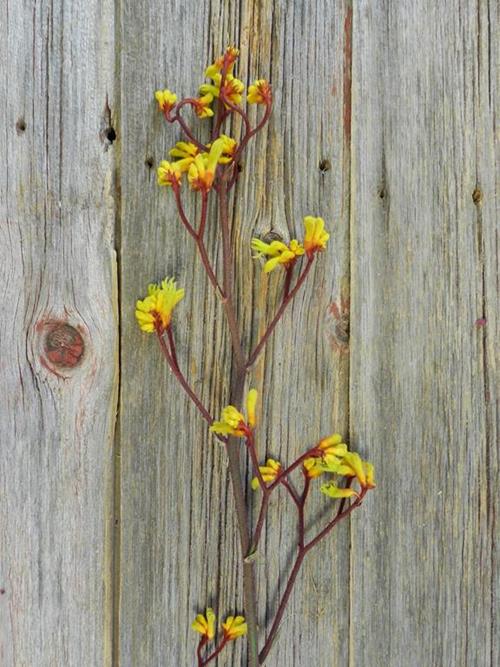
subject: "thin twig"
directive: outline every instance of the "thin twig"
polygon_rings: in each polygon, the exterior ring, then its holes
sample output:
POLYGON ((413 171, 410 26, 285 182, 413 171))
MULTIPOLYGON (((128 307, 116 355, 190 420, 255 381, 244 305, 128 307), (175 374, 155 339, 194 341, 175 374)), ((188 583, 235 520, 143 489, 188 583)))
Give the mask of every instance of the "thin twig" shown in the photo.
POLYGON ((309 272, 314 260, 311 256, 307 261, 304 271, 300 274, 294 287, 283 301, 275 316, 267 328, 253 352, 251 353, 247 363, 247 368, 250 368, 255 362, 270 336, 283 315, 287 307, 291 302, 304 282, 309 272))

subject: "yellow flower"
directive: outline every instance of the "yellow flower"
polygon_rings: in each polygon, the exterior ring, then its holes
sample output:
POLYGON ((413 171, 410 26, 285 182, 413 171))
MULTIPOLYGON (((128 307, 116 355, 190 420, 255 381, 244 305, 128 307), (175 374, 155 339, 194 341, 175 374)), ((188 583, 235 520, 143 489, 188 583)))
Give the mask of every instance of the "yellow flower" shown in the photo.
POLYGON ((337 463, 347 454, 347 445, 342 442, 342 436, 336 433, 326 438, 322 439, 318 445, 318 449, 321 450, 323 458, 333 462, 335 458, 337 463))
POLYGON ((233 640, 247 633, 247 625, 243 616, 228 616, 222 626, 226 640, 233 640))
POLYGON ((305 216, 304 221, 305 230, 304 245, 305 251, 309 258, 316 252, 324 249, 329 238, 329 234, 324 229, 324 221, 321 217, 315 218, 311 216, 305 216))
MULTIPOLYGON (((222 134, 217 138, 223 140, 223 151, 218 161, 218 164, 227 164, 231 162, 234 158, 235 152, 236 154, 237 144, 236 140, 224 134, 222 134)), ((207 144, 207 148, 210 149, 212 144, 207 144)))
POLYGON ((248 417, 245 420, 245 416, 232 405, 225 407, 222 411, 220 421, 214 421, 210 428, 210 431, 221 435, 231 435, 239 437, 246 437, 251 429, 255 426, 255 409, 257 398, 257 392, 254 388, 248 391, 246 404, 248 417))
POLYGON ((305 474, 309 479, 313 479, 318 477, 325 472, 322 464, 321 459, 311 457, 304 460, 303 465, 303 469, 305 474))
POLYGON ((233 46, 229 46, 223 55, 216 59, 214 63, 206 68, 205 73, 206 77, 213 79, 216 74, 220 73, 225 65, 227 74, 232 74, 235 62, 239 54, 239 50, 233 46))
POLYGON ((214 113, 210 106, 213 100, 213 94, 208 93, 195 100, 194 104, 193 104, 195 112, 200 119, 211 117, 214 113))
MULTIPOLYGON (((281 464, 277 461, 273 459, 268 458, 265 465, 259 467, 260 472, 264 481, 267 482, 273 482, 281 471, 281 464)), ((256 490, 260 487, 260 483, 258 477, 254 477, 251 482, 252 489, 256 490)))
POLYGON ((211 608, 207 608, 206 611, 205 616, 201 614, 197 615, 191 626, 194 630, 198 632, 209 640, 212 640, 215 636, 215 626, 216 616, 211 608))
POLYGON ((232 71, 235 62, 239 55, 239 49, 234 46, 228 46, 223 56, 223 62, 227 67, 230 72, 232 71))
POLYGON ((338 488, 333 482, 321 485, 320 490, 323 494, 333 498, 346 498, 359 495, 356 491, 350 488, 338 488))
POLYGON ((155 93, 155 97, 158 103, 160 110, 164 113, 168 113, 172 109, 176 102, 177 96, 169 90, 165 89, 166 90, 157 90, 155 93))
POLYGON ((221 137, 212 143, 209 153, 201 153, 197 155, 192 163, 189 167, 188 174, 188 179, 192 189, 207 192, 211 189, 215 177, 217 165, 224 149, 224 141, 221 137))
POLYGON ((179 185, 182 175, 181 171, 178 167, 178 163, 171 163, 165 160, 160 162, 160 164, 157 170, 157 183, 161 186, 174 186, 179 185))
POLYGON ((219 160, 219 164, 225 164, 230 163, 233 159, 237 148, 237 144, 236 140, 222 133, 219 138, 223 140, 224 144, 223 152, 219 160))
MULTIPOLYGON (((219 59, 213 65, 209 66, 205 72, 206 76, 212 79, 213 84, 202 84, 199 88, 201 95, 209 94, 218 99, 221 95, 222 70, 223 64, 219 59)), ((243 82, 233 76, 231 72, 232 68, 232 63, 226 74, 222 91, 222 97, 231 103, 237 105, 241 103, 244 86, 243 82)))
POLYGON ((194 161, 195 158, 200 152, 197 146, 190 142, 181 141, 176 143, 175 147, 168 152, 171 157, 180 158, 173 163, 174 167, 182 173, 187 172, 190 166, 194 161))
POLYGON ((184 297, 184 289, 177 289, 174 278, 166 279, 159 285, 151 283, 148 287, 148 296, 143 300, 137 300, 135 315, 141 330, 150 333, 156 332, 160 334, 170 325, 173 310, 178 302, 184 297))
POLYGON ((264 79, 259 79, 261 80, 256 80, 253 84, 249 86, 248 91, 247 100, 249 104, 268 104, 271 102, 272 96, 270 84, 264 79))
POLYGON ((375 488, 374 473, 374 468, 372 464, 362 460, 358 453, 352 452, 347 452, 343 458, 341 463, 334 472, 340 475, 350 477, 356 477, 362 488, 375 488))
POLYGON ((257 389, 250 389, 247 395, 246 405, 247 411, 247 419, 248 425, 252 428, 254 428, 256 423, 256 406, 258 395, 257 389))
POLYGON ((251 241, 251 248, 257 253, 254 258, 265 256, 272 257, 264 264, 264 272, 268 273, 275 269, 278 265, 282 265, 287 268, 294 263, 296 258, 304 254, 304 248, 297 240, 293 239, 288 246, 280 241, 273 241, 269 244, 264 242, 254 237, 251 241))

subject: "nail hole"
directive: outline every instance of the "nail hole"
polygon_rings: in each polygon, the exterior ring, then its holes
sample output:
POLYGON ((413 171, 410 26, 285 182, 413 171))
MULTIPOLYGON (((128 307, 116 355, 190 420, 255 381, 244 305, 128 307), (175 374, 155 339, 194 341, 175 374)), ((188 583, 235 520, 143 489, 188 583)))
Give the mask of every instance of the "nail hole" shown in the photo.
POLYGON ((330 170, 331 168, 331 164, 329 160, 327 159, 322 159, 319 164, 319 169, 323 174, 330 170))
POLYGON ((378 195, 380 199, 384 199, 386 195, 386 192, 384 187, 381 187, 378 192, 378 195))
POLYGON ((278 241, 282 242, 283 241, 283 237, 278 233, 271 230, 262 237, 262 240, 266 243, 270 243, 273 241, 278 241))
POLYGON ((145 160, 145 165, 150 169, 153 167, 154 163, 154 158, 150 156, 148 156, 145 160))
POLYGON ((479 188, 475 188, 475 189, 472 194, 472 198, 475 205, 479 205, 482 201, 483 196, 482 192, 479 188))
POLYGON ((25 119, 21 117, 17 120, 16 125, 16 131, 18 135, 20 135, 24 133, 26 129, 26 124, 25 119))
POLYGON ((110 127, 105 130, 105 135, 107 139, 110 143, 111 144, 115 141, 116 137, 116 133, 113 127, 110 127))

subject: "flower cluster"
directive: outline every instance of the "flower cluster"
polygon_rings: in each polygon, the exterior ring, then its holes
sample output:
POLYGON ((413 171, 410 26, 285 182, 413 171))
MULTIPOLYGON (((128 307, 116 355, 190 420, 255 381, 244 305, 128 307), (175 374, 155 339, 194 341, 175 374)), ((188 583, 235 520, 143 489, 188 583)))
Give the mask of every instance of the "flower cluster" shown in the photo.
MULTIPOLYGON (((179 158, 174 162, 162 159, 157 171, 158 185, 177 187, 181 185, 183 174, 187 172, 189 185, 194 190, 205 192, 211 189, 216 178, 217 165, 228 164, 235 161, 239 147, 236 140, 220 132, 221 121, 230 113, 237 112, 245 118, 244 112, 241 106, 245 87, 243 82, 234 76, 234 66, 240 52, 235 47, 229 46, 224 53, 205 69, 205 76, 212 82, 202 84, 199 89, 200 96, 177 101, 177 95, 168 89, 158 90, 154 93, 159 109, 170 123, 178 121, 186 132, 187 128, 180 114, 184 106, 190 106, 200 119, 215 117, 212 105, 219 100, 222 106, 217 120, 215 141, 205 145, 194 139, 188 130, 188 141, 179 142, 169 152, 170 157, 179 158)), ((260 104, 266 107, 268 116, 272 102, 272 93, 270 84, 264 79, 257 79, 248 89, 247 104, 260 104)), ((248 133, 244 138, 245 143, 256 130, 248 133)))
MULTIPOLYGON (((323 439, 313 448, 307 452, 308 456, 303 457, 302 468, 304 476, 310 480, 314 479, 326 473, 332 473, 340 477, 355 478, 358 482, 361 488, 366 490, 375 488, 373 464, 363 461, 357 453, 348 451, 347 445, 342 442, 342 436, 336 433, 323 439)), ((288 477, 288 471, 294 468, 294 464, 285 471, 279 461, 269 458, 264 465, 258 467, 264 483, 272 483, 288 477)), ((321 491, 326 495, 335 498, 359 497, 359 493, 351 488, 339 488, 334 481, 321 485, 321 491)), ((258 489, 260 485, 259 480, 255 476, 252 480, 252 489, 258 489)))
MULTIPOLYGON (((212 608, 207 608, 205 614, 198 614, 192 624, 192 629, 198 632, 209 640, 215 639, 216 630, 216 616, 212 608)), ((247 627, 244 616, 228 616, 222 624, 223 635, 226 641, 231 641, 245 635, 247 631, 247 627)))
MULTIPOLYGON (((373 464, 362 460, 358 453, 348 451, 347 445, 343 443, 341 434, 334 434, 326 438, 322 439, 312 451, 312 455, 304 460, 303 465, 304 474, 311 479, 318 477, 326 473, 332 473, 340 477, 355 478, 362 489, 370 489, 375 488, 373 464)), ((321 485, 321 492, 333 498, 343 498, 355 496, 359 496, 358 492, 351 488, 340 488, 332 481, 321 485)))

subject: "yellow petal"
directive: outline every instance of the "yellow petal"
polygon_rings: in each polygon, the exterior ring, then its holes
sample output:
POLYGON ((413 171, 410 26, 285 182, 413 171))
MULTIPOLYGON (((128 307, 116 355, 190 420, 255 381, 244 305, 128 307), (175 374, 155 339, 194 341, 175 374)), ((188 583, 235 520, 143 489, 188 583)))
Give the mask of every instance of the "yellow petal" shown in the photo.
POLYGON ((323 484, 320 488, 321 492, 326 495, 333 498, 346 498, 359 495, 351 488, 340 488, 331 483, 328 484, 323 484))
POLYGON ((255 412, 258 395, 257 389, 250 389, 247 395, 247 400, 246 404, 247 412, 247 422, 252 429, 256 423, 256 412, 255 412))

